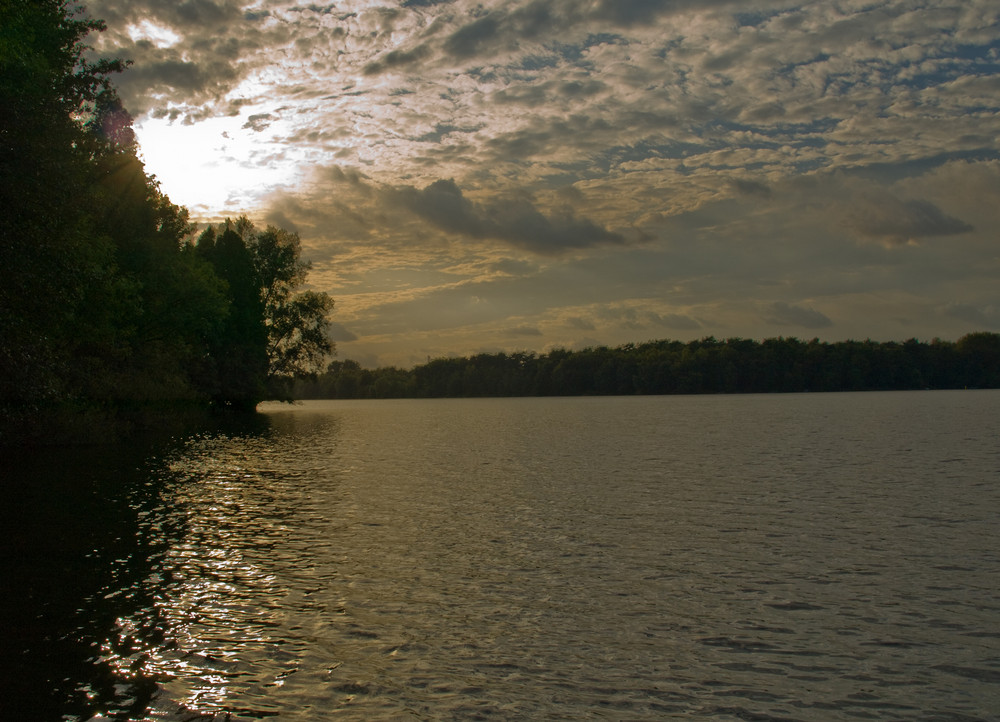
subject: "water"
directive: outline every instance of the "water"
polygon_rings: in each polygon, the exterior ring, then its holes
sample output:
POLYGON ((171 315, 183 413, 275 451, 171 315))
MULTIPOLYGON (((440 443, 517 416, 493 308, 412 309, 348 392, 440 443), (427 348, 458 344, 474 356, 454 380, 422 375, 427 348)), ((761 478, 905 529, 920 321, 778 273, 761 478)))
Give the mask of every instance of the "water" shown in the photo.
POLYGON ((1000 718, 1000 484, 998 391, 799 395, 341 402, 266 407, 258 422, 141 448, 25 453, 6 460, 4 568, 9 579, 2 606, 4 670, 0 714, 3 719, 183 719, 182 709, 252 719, 541 719, 984 720, 1000 718))

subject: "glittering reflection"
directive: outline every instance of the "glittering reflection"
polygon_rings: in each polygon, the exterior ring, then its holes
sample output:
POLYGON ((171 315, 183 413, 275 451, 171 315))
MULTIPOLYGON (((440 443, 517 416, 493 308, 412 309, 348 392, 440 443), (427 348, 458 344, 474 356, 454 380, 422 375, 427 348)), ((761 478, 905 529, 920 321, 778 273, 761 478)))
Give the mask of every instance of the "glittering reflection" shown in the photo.
POLYGON ((273 425, 261 416, 249 426, 213 430, 183 440, 132 448, 109 447, 97 450, 66 450, 58 455, 27 454, 2 465, 13 497, 3 512, 10 535, 2 548, 9 584, 24 588, 24 600, 7 594, 0 611, 12 624, 3 630, 4 648, 24 652, 20 678, 5 674, 0 719, 181 719, 194 714, 264 718, 277 713, 269 697, 298 672, 309 637, 300 632, 311 609, 326 614, 311 598, 333 562, 316 560, 325 553, 322 528, 330 524, 328 514, 317 511, 317 504, 336 510, 336 488, 323 482, 328 472, 316 467, 317 458, 288 443, 291 433, 301 442, 316 436, 315 453, 325 456, 336 439, 336 422, 327 418, 313 428, 300 418, 273 425), (304 481, 329 487, 325 496, 308 490, 304 481))
MULTIPOLYGON (((270 711, 258 695, 253 705, 240 707, 238 701, 250 691, 280 685, 295 670, 301 646, 283 633, 276 634, 289 610, 286 601, 292 595, 287 574, 292 564, 310 567, 310 550, 293 542, 306 531, 300 517, 310 509, 312 501, 302 498, 300 474, 279 451, 280 433, 261 436, 214 436, 194 439, 165 463, 169 489, 165 495, 167 522, 163 525, 166 547, 153 597, 154 611, 165 637, 143 662, 143 674, 158 681, 159 695, 192 710, 241 712, 262 716, 270 711), (298 558, 290 559, 293 548, 298 558)), ((126 675, 135 663, 131 656, 114 659, 116 673, 126 675)))

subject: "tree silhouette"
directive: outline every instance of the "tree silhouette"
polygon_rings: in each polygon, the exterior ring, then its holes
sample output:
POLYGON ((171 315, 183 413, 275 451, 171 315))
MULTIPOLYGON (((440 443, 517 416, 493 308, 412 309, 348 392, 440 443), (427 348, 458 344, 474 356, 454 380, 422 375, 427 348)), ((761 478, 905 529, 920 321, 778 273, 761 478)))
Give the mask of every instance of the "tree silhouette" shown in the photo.
POLYGON ((291 383, 297 376, 308 376, 322 370, 334 347, 327 335, 328 317, 334 303, 327 294, 312 291, 298 292, 298 288, 304 281, 310 265, 300 258, 301 245, 297 235, 272 226, 260 231, 244 215, 234 222, 228 221, 217 229, 209 227, 201 235, 197 244, 198 253, 211 263, 228 288, 230 311, 222 330, 213 343, 214 368, 209 375, 211 395, 219 405, 249 409, 265 398, 290 400, 291 383))
POLYGON ((363 369, 354 361, 335 361, 313 382, 298 382, 294 391, 300 398, 358 398, 593 395, 747 393, 893 390, 935 388, 1000 388, 1000 334, 982 332, 966 335, 953 344, 935 339, 930 344, 911 339, 903 343, 864 341, 824 342, 783 337, 756 341, 738 338, 719 340, 709 337, 685 343, 668 340, 577 350, 555 349, 540 356, 528 352, 479 354, 466 358, 433 359, 406 372, 396 368, 363 369))

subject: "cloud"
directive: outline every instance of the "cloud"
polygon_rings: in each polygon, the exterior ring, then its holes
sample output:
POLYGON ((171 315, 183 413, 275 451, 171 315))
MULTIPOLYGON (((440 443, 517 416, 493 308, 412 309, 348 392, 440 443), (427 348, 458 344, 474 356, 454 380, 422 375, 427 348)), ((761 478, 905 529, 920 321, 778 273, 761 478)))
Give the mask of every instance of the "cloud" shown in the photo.
POLYGON ((577 330, 592 331, 596 330, 594 323, 587 319, 579 317, 570 317, 566 319, 566 324, 577 330))
POLYGON ((499 20, 490 16, 486 16, 462 27, 450 35, 444 43, 444 50, 456 58, 467 58, 479 54, 495 40, 501 28, 499 20))
POLYGON ((363 66, 362 72, 366 75, 377 75, 391 69, 402 68, 416 64, 430 54, 430 48, 422 46, 409 51, 395 50, 390 51, 363 66))
POLYGON ((313 267, 309 283, 332 293, 353 355, 399 362, 517 343, 571 347, 585 339, 611 344, 653 337, 764 336, 779 326, 814 329, 828 337, 945 337, 995 323, 1000 177, 1000 142, 991 129, 1000 110, 996 12, 989 0, 807 3, 796 0, 760 0, 751 7, 731 0, 538 0, 345 0, 315 4, 281 0, 251 6, 232 0, 90 0, 90 11, 108 21, 109 30, 93 40, 97 54, 131 57, 135 65, 119 78, 125 105, 163 148, 144 157, 167 159, 159 175, 168 194, 188 195, 195 218, 245 212, 299 231, 313 267), (533 329, 541 336, 508 336, 510 329, 533 329))
POLYGON ((754 196, 762 198, 769 198, 772 194, 772 190, 766 183, 752 179, 740 178, 733 178, 728 181, 738 194, 746 196, 754 196))
POLYGON ((256 132, 260 132, 268 128, 275 118, 276 117, 269 113, 262 113, 260 114, 250 115, 242 127, 245 129, 250 129, 256 132))
MULTIPOLYGON (((693 2, 684 2, 680 0, 600 0, 593 4, 592 14, 594 18, 611 22, 619 26, 629 27, 641 23, 648 23, 657 19, 660 15, 681 10, 691 6, 693 2)), ((702 7, 709 7, 714 4, 725 4, 709 0, 698 4, 702 7)))
POLYGON ((772 303, 767 309, 765 315, 767 322, 776 325, 786 325, 797 326, 809 329, 817 329, 830 327, 834 324, 826 315, 811 308, 793 305, 781 301, 772 303))
POLYGON ((679 330, 693 330, 701 328, 701 324, 694 319, 686 315, 678 314, 662 314, 650 313, 648 317, 651 322, 655 325, 670 329, 679 330))
POLYGON ((349 330, 342 324, 335 322, 331 322, 327 334, 330 339, 335 342, 349 342, 358 340, 358 336, 349 330))
POLYGON ((418 189, 411 186, 388 190, 391 199, 442 230, 477 238, 481 238, 496 234, 487 219, 483 217, 472 202, 466 199, 453 179, 435 181, 423 189, 418 189))
POLYGON ((516 327, 505 329, 505 335, 517 337, 539 337, 544 335, 542 333, 538 328, 530 326, 519 326, 516 327))
POLYGON ((497 239, 522 249, 543 255, 557 255, 569 250, 585 248, 597 245, 621 244, 625 241, 621 235, 604 229, 588 219, 579 217, 565 207, 548 214, 542 212, 527 198, 513 196, 476 203, 466 198, 453 179, 436 181, 422 189, 399 187, 388 189, 385 193, 390 202, 406 209, 441 230, 475 239, 497 239))
POLYGON ((529 276, 534 274, 537 269, 536 265, 526 260, 505 258, 490 264, 491 269, 503 274, 513 276, 529 276))
POLYGON ((979 306, 955 303, 949 305, 944 312, 949 316, 971 324, 975 327, 981 329, 1000 329, 1000 305, 994 304, 979 306))
POLYGON ((849 213, 846 224, 862 238, 877 241, 889 246, 898 246, 916 242, 920 239, 939 236, 950 236, 969 232, 973 230, 972 226, 957 218, 948 215, 931 202, 924 200, 901 200, 885 192, 855 200, 856 205, 849 213))
MULTIPOLYGON (((643 332, 649 334, 661 334, 663 330, 690 332, 702 328, 701 324, 689 315, 653 310, 660 304, 633 300, 626 303, 612 303, 595 310, 594 316, 600 319, 603 325, 612 325, 643 332)), ((596 330, 596 326, 586 319, 569 320, 570 325, 581 330, 596 330)))

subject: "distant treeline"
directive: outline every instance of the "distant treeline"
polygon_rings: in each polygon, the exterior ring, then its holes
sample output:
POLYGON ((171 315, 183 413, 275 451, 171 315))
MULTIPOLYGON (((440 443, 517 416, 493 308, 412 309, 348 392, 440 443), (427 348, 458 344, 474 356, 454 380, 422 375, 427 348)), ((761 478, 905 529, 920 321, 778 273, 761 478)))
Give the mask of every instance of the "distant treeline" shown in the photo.
POLYGON ((297 381, 294 396, 304 399, 335 399, 675 394, 853 391, 1000 387, 1000 334, 980 332, 967 335, 955 342, 936 340, 928 343, 913 339, 903 342, 845 341, 832 343, 775 337, 761 342, 736 338, 720 340, 711 337, 687 343, 665 340, 573 351, 559 349, 540 355, 528 352, 481 354, 466 358, 440 358, 408 370, 391 367, 364 370, 356 361, 335 361, 314 381, 297 381))

